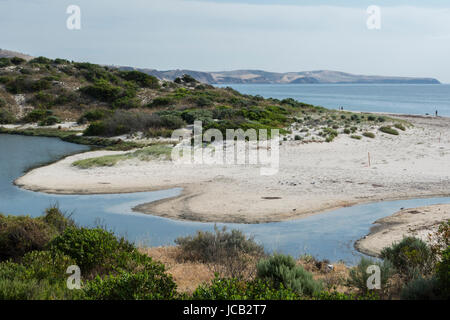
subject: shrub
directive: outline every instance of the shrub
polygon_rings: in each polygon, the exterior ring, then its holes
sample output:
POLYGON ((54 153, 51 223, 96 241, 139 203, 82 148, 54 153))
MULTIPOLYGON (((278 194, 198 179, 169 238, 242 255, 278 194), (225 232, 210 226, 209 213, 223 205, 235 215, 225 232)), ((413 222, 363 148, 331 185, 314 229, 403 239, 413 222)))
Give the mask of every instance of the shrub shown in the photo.
POLYGON ((80 91, 85 94, 101 101, 108 102, 112 102, 120 97, 122 93, 122 89, 120 87, 113 85, 106 80, 102 79, 95 81, 93 85, 85 86, 87 87, 80 88, 80 91))
POLYGON ((380 277, 381 293, 386 293, 388 289, 388 281, 395 273, 395 269, 390 261, 385 261, 381 262, 362 257, 360 261, 357 266, 350 271, 348 282, 348 286, 352 286, 357 288, 361 294, 366 294, 370 291, 367 285, 367 281, 371 274, 367 272, 368 267, 372 265, 377 265, 380 269, 380 277))
POLYGON ((240 230, 232 230, 228 232, 225 227, 221 230, 215 227, 213 232, 204 232, 200 231, 194 236, 181 237, 176 239, 175 243, 179 245, 182 251, 181 258, 191 261, 197 261, 208 264, 213 271, 232 277, 240 277, 251 276, 252 271, 251 267, 255 260, 264 255, 264 248, 256 243, 253 238, 247 238, 240 230))
POLYGON ((186 125, 180 117, 170 116, 159 116, 155 114, 150 115, 146 113, 137 113, 122 111, 116 111, 111 115, 102 120, 91 123, 89 127, 85 130, 84 135, 91 136, 111 136, 131 133, 136 132, 146 132, 150 129, 177 129, 186 125))
POLYGON ((369 115, 367 119, 369 120, 367 121, 376 121, 376 117, 372 115, 369 115))
POLYGON ((411 281, 402 289, 401 294, 401 299, 408 300, 432 300, 441 299, 440 286, 439 280, 434 277, 428 278, 424 278, 420 276, 411 281))
POLYGON ((39 122, 39 126, 50 126, 61 122, 61 121, 58 117, 54 116, 49 116, 39 122))
POLYGON ((98 109, 93 109, 95 110, 90 110, 86 112, 79 118, 77 122, 80 124, 82 124, 86 122, 87 121, 91 122, 92 121, 96 121, 105 118, 108 113, 106 110, 98 109))
POLYGON ((68 216, 61 212, 57 206, 53 206, 47 209, 46 209, 45 213, 43 217, 43 221, 49 225, 54 227, 59 233, 63 232, 67 227, 75 226, 75 222, 68 216))
POLYGON ((371 139, 375 138, 375 134, 370 132, 365 132, 364 131, 363 136, 370 138, 373 138, 371 139))
POLYGON ((40 56, 40 57, 35 58, 29 61, 29 64, 35 64, 33 63, 40 64, 49 64, 53 61, 51 59, 44 57, 40 56))
POLYGON ((299 135, 295 135, 294 140, 296 140, 297 141, 302 139, 303 138, 299 135))
POLYGON ((156 89, 160 88, 159 81, 156 77, 137 71, 120 71, 119 76, 126 80, 135 82, 137 84, 141 87, 146 87, 156 89))
POLYGON ((73 259, 57 251, 33 251, 24 255, 20 262, 26 267, 26 278, 30 278, 40 280, 47 280, 51 283, 61 280, 66 280, 67 276, 66 271, 69 266, 77 264, 73 259))
POLYGON ((88 136, 98 136, 105 135, 107 131, 107 128, 104 122, 100 121, 96 121, 92 123, 88 126, 88 128, 84 131, 83 135, 88 136))
POLYGON ((182 112, 181 116, 186 123, 191 124, 193 124, 195 120, 196 121, 211 121, 212 119, 212 112, 208 110, 194 109, 192 110, 187 110, 182 112))
POLYGON ((168 97, 157 97, 153 99, 152 102, 147 105, 147 107, 153 108, 160 107, 165 107, 170 105, 174 103, 174 101, 172 98, 168 97))
POLYGON ((43 120, 48 117, 52 115, 52 111, 51 110, 41 109, 34 109, 22 118, 21 121, 26 123, 33 122, 37 122, 43 120))
POLYGON ((0 109, 0 124, 8 124, 15 123, 16 121, 16 119, 12 113, 5 109, 1 108, 0 109))
POLYGON ((274 288, 269 282, 258 279, 251 281, 245 281, 234 278, 228 278, 222 279, 216 276, 216 277, 209 285, 205 284, 199 286, 192 294, 192 298, 196 300, 294 300, 300 298, 298 294, 291 289, 287 289, 282 286, 279 288, 274 288))
POLYGON ((362 138, 362 137, 358 135, 352 135, 350 136, 352 139, 361 140, 362 138))
POLYGON ((407 237, 398 243, 394 243, 391 247, 384 248, 380 253, 381 258, 389 260, 400 274, 404 276, 406 280, 410 280, 420 275, 427 275, 431 273, 435 264, 435 259, 430 249, 424 241, 414 237, 407 237))
POLYGON ((258 278, 271 281, 277 289, 283 287, 294 291, 300 295, 304 295, 311 296, 320 292, 322 288, 322 284, 314 280, 312 274, 308 272, 301 266, 296 266, 295 260, 290 256, 280 254, 276 254, 267 259, 262 259, 257 265, 257 274, 258 278))
POLYGON ((0 68, 2 68, 10 66, 12 64, 9 58, 2 57, 1 59, 0 57, 0 68))
POLYGON ((382 132, 393 135, 399 135, 399 132, 396 130, 390 127, 386 126, 382 127, 381 127, 378 129, 382 132))
POLYGON ((153 262, 146 264, 144 270, 134 273, 122 272, 117 275, 110 275, 102 278, 98 276, 93 280, 88 282, 84 289, 87 299, 100 300, 146 300, 173 299, 176 295, 176 285, 170 275, 166 274, 164 265, 153 262))
POLYGON ((14 57, 10 59, 11 63, 15 65, 19 65, 24 63, 25 61, 26 63, 26 60, 22 58, 18 57, 14 57))
POLYGON ((110 260, 122 251, 131 253, 134 249, 132 245, 123 239, 118 239, 111 233, 105 230, 98 228, 94 229, 67 227, 64 232, 53 240, 49 246, 54 250, 58 250, 74 259, 79 267, 84 271, 90 271, 96 268, 110 268, 110 260))
POLYGON ((20 76, 15 78, 9 79, 6 84, 5 87, 10 93, 15 94, 28 93, 45 90, 51 88, 51 83, 49 80, 45 79, 33 80, 24 76, 20 76))
POLYGON ((80 290, 69 290, 66 285, 65 281, 54 282, 52 283, 47 279, 43 280, 29 279, 23 280, 12 278, 7 279, 0 279, 0 300, 61 300, 65 299, 68 300, 83 299, 83 292, 80 290))
POLYGON ((441 261, 437 264, 436 273, 436 277, 438 282, 441 289, 441 294, 443 299, 449 299, 450 297, 450 247, 446 247, 448 248, 442 253, 441 261))
POLYGON ((351 133, 350 129, 346 128, 347 129, 344 129, 343 133, 348 135, 349 134, 351 133))
POLYGON ((134 97, 126 96, 119 98, 112 103, 112 107, 114 108, 125 109, 139 108, 141 105, 140 100, 134 97))
POLYGON ((55 229, 40 219, 33 218, 25 216, 5 216, 0 214, 0 262, 9 259, 17 259, 23 256, 25 253, 36 250, 42 250, 57 233, 55 229))
POLYGON ((393 126, 396 126, 394 127, 403 131, 407 130, 406 129, 402 124, 398 123, 397 123, 393 126))

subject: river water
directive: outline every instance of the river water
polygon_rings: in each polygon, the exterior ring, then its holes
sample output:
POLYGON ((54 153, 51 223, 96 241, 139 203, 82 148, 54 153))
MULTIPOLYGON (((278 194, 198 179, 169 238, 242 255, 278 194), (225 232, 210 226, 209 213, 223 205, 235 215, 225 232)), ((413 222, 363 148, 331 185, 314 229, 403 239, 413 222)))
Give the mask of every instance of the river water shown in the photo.
MULTIPOLYGON (((134 212, 130 208, 140 204, 178 195, 182 189, 173 189, 154 192, 147 192, 124 194, 94 195, 52 195, 24 190, 13 185, 13 181, 30 168, 50 162, 67 155, 88 150, 87 147, 61 141, 55 138, 33 137, 0 134, 0 212, 5 214, 39 216, 48 207, 57 203, 62 210, 72 213, 72 217, 79 225, 88 226, 102 225, 140 245, 155 246, 172 244, 177 237, 194 234, 198 230, 213 231, 214 223, 183 222, 134 212)), ((361 255, 354 248, 354 242, 369 232, 373 221, 392 214, 402 207, 415 207, 440 203, 450 203, 450 198, 436 198, 381 202, 344 208, 297 220, 275 223, 249 225, 239 224, 218 224, 219 228, 224 225, 230 228, 236 228, 252 236, 270 252, 277 251, 297 256, 307 253, 319 258, 334 261, 342 260, 348 264, 355 264, 361 255)))

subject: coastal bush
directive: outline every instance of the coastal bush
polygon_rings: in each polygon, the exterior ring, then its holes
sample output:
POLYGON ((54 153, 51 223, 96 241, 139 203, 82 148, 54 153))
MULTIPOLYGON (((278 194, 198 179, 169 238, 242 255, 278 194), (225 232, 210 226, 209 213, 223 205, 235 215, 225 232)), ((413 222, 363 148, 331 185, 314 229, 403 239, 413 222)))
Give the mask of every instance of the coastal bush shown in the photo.
POLYGON ((17 94, 28 93, 45 90, 51 88, 51 83, 49 80, 45 79, 34 80, 28 77, 24 76, 20 76, 10 79, 5 85, 6 90, 13 94, 17 94))
POLYGON ((84 291, 87 299, 98 300, 166 300, 176 298, 176 285, 171 276, 166 273, 164 265, 154 262, 146 264, 144 270, 133 273, 129 272, 122 272, 116 275, 109 275, 103 278, 97 276, 94 280, 87 282, 84 291))
POLYGON ((54 228, 46 223, 42 219, 27 217, 29 216, 5 216, 0 213, 0 262, 9 259, 18 259, 28 252, 36 250, 43 250, 52 238, 58 233, 54 228))
POLYGON ((300 296, 293 290, 286 288, 282 285, 278 288, 273 287, 269 282, 258 279, 250 281, 246 281, 234 278, 221 278, 217 277, 209 284, 202 284, 192 293, 192 298, 196 300, 293 300, 300 299, 300 296))
POLYGON ((358 135, 352 135, 350 136, 352 139, 361 140, 362 138, 362 137, 358 135))
POLYGON ((11 63, 15 65, 20 65, 24 63, 25 61, 26 63, 26 60, 22 58, 18 57, 13 57, 11 58, 10 59, 11 63))
POLYGON ((146 74, 145 73, 133 70, 134 71, 123 71, 119 72, 119 76, 124 79, 128 81, 132 81, 139 85, 141 87, 145 87, 154 89, 158 89, 160 87, 159 82, 159 81, 156 77, 146 74))
POLYGON ((129 243, 123 238, 118 239, 110 232, 99 228, 91 229, 83 228, 67 227, 61 235, 57 236, 50 244, 50 248, 61 252, 69 256, 75 260, 77 265, 85 272, 91 271, 95 268, 107 269, 111 267, 111 259, 122 252, 131 252, 134 250, 133 245, 129 243))
POLYGON ((10 66, 12 64, 9 58, 2 57, 1 59, 0 57, 0 68, 2 68, 10 66))
POLYGON ((406 300, 434 300, 443 299, 441 291, 441 285, 436 277, 430 277, 426 278, 419 276, 408 283, 402 288, 401 293, 401 299, 406 300))
POLYGON ((347 128, 343 130, 343 133, 348 135, 349 134, 351 133, 351 130, 347 128))
POLYGON ((348 285, 357 288, 361 294, 365 295, 370 291, 367 285, 367 281, 371 274, 367 272, 369 266, 374 265, 378 266, 380 269, 380 284, 381 286, 380 293, 385 294, 388 290, 388 281, 396 272, 395 268, 391 262, 386 260, 381 262, 362 257, 360 261, 357 266, 350 270, 349 277, 348 282, 347 280, 348 285))
POLYGON ((161 107, 165 107, 169 106, 174 103, 174 100, 170 97, 157 97, 153 99, 151 103, 147 104, 147 107, 152 108, 161 107))
POLYGON ((29 123, 32 122, 32 123, 41 121, 50 116, 52 116, 53 112, 51 110, 43 109, 34 109, 25 115, 21 120, 21 122, 25 123, 29 123))
POLYGON ((394 127, 403 131, 407 130, 406 129, 402 124, 398 123, 397 123, 393 126, 396 126, 394 127))
POLYGON ((65 214, 58 208, 59 207, 55 205, 46 209, 43 217, 42 220, 47 224, 54 227, 59 233, 63 232, 66 228, 75 226, 75 222, 71 219, 70 215, 65 214))
POLYGON ((101 109, 93 109, 95 110, 90 110, 86 112, 78 119, 77 123, 79 124, 83 124, 83 123, 95 121, 100 120, 104 118, 109 114, 110 114, 110 111, 101 109))
POLYGON ((50 282, 54 282, 67 279, 66 271, 69 266, 77 264, 72 258, 58 251, 33 251, 25 254, 21 259, 21 264, 26 266, 25 277, 29 279, 45 280, 46 279, 50 282))
POLYGON ((16 122, 17 121, 13 114, 7 110, 2 108, 0 108, 0 124, 11 124, 16 122))
POLYGON ((39 126, 50 126, 61 122, 61 120, 57 117, 52 115, 47 117, 41 121, 39 122, 39 126))
POLYGON ((247 238, 241 231, 237 230, 227 231, 227 228, 220 229, 215 226, 214 233, 208 232, 198 231, 195 236, 180 237, 175 240, 175 243, 180 246, 181 250, 180 258, 185 260, 202 262, 206 264, 214 271, 226 276, 237 277, 239 278, 249 276, 254 272, 251 267, 260 257, 264 256, 264 251, 263 247, 255 242, 253 238, 247 238))
POLYGON ((363 136, 370 138, 373 138, 371 139, 375 138, 375 134, 371 132, 365 132, 364 131, 363 136))
POLYGON ((200 121, 207 122, 212 121, 212 112, 209 110, 195 109, 191 109, 193 110, 187 110, 182 112, 181 116, 186 123, 191 124, 193 124, 195 120, 196 121, 200 121))
POLYGON ((311 296, 320 292, 322 288, 322 284, 319 282, 314 280, 311 273, 307 272, 303 267, 297 266, 295 260, 290 256, 280 254, 276 254, 266 259, 262 259, 257 265, 257 276, 258 278, 270 281, 276 288, 280 288, 284 287, 294 291, 300 295, 304 295, 311 296))
POLYGON ((399 135, 399 132, 396 130, 388 126, 382 126, 384 127, 380 127, 379 129, 381 132, 393 135, 399 135))
POLYGON ((128 109, 139 108, 141 105, 140 101, 138 98, 131 96, 123 96, 113 101, 111 105, 113 108, 124 109, 128 109))
POLYGON ((381 258, 385 259, 390 261, 398 272, 408 281, 420 275, 427 275, 431 274, 435 265, 435 258, 433 255, 431 250, 425 242, 415 237, 405 237, 402 241, 395 243, 391 246, 383 249, 380 254, 381 258))
POLYGON ((118 86, 112 84, 106 80, 102 79, 95 81, 93 85, 90 85, 79 89, 81 92, 93 98, 106 102, 112 102, 120 97, 122 93, 122 88, 118 86))
POLYGON ((448 300, 450 297, 450 247, 446 247, 448 248, 442 253, 441 257, 441 261, 438 262, 436 270, 436 277, 440 287, 442 299, 443 298, 448 300))
POLYGON ((83 133, 84 136, 99 136, 106 135, 106 133, 108 129, 105 123, 101 121, 95 121, 89 125, 83 133))
POLYGON ((35 58, 29 61, 28 63, 31 64, 49 64, 53 61, 51 59, 41 56, 36 58, 35 58))

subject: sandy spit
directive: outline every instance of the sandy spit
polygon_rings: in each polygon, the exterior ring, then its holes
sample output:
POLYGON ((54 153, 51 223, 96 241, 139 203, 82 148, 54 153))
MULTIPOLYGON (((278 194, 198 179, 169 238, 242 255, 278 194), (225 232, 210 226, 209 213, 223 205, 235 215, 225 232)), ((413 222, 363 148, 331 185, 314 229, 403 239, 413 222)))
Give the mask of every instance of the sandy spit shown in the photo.
POLYGON ((450 219, 450 203, 443 205, 437 205, 401 210, 390 216, 380 219, 375 222, 376 226, 372 227, 370 234, 356 242, 355 246, 358 251, 373 256, 378 256, 383 248, 391 246, 393 243, 401 241, 404 237, 413 236, 429 242, 429 235, 437 230, 440 224, 450 219))
POLYGON ((450 195, 450 118, 437 118, 412 116, 405 118, 414 124, 413 128, 394 136, 378 132, 375 139, 365 138, 357 141, 343 134, 331 143, 315 143, 303 144, 297 141, 283 142, 280 148, 280 171, 274 176, 261 176, 259 168, 246 166, 179 165, 166 161, 143 162, 134 160, 124 161, 113 167, 104 167, 81 170, 70 165, 76 160, 101 156, 107 154, 116 154, 121 152, 95 151, 71 156, 48 166, 32 170, 14 182, 25 189, 50 193, 68 194, 118 193, 127 192, 150 191, 175 187, 184 187, 183 193, 178 197, 141 205, 134 209, 141 212, 181 220, 219 222, 262 223, 294 219, 336 208, 377 201, 450 195), (371 167, 367 164, 370 151, 371 167))

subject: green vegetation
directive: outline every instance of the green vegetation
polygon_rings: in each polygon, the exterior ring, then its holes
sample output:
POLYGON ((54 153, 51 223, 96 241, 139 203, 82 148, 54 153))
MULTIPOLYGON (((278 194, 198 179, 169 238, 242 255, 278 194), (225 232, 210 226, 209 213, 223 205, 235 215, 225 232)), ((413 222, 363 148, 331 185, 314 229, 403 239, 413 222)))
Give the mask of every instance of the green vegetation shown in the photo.
POLYGON ((370 275, 367 271, 368 267, 372 265, 379 266, 381 279, 380 277, 381 290, 380 294, 386 295, 389 289, 388 284, 389 279, 395 274, 394 268, 391 262, 387 260, 381 262, 362 257, 359 263, 355 268, 350 271, 350 276, 348 282, 349 285, 358 289, 362 294, 366 294, 370 291, 367 286, 367 281, 370 275))
POLYGON ((406 237, 401 242, 393 244, 392 247, 385 248, 381 253, 381 258, 391 261, 393 265, 405 279, 410 280, 414 278, 418 275, 428 275, 433 271, 435 264, 435 256, 433 255, 431 250, 425 242, 419 239, 412 237, 406 237))
POLYGON ((214 233, 200 231, 194 236, 181 237, 175 240, 175 243, 179 245, 182 253, 181 258, 188 261, 199 262, 207 264, 214 272, 226 277, 241 278, 248 278, 252 276, 254 271, 248 266, 254 264, 260 258, 265 255, 263 247, 257 244, 252 238, 247 238, 240 230, 232 230, 228 232, 225 227, 221 229, 214 227, 214 233))
POLYGON ((363 138, 361 136, 357 135, 351 135, 352 140, 353 139, 360 140, 363 138))
POLYGON ((314 279, 311 273, 307 272, 303 267, 297 266, 295 261, 291 256, 276 254, 266 259, 261 260, 257 265, 257 276, 261 279, 267 280, 277 288, 281 289, 286 288, 291 290, 300 295, 312 296, 319 293, 322 289, 322 284, 314 279))
POLYGON ((145 137, 170 137, 173 131, 197 120, 203 122, 203 130, 218 129, 225 135, 227 129, 259 130, 267 129, 270 137, 270 129, 279 129, 282 135, 291 134, 295 137, 292 127, 309 131, 306 135, 298 135, 297 140, 332 142, 342 130, 346 134, 353 134, 358 130, 366 130, 383 122, 388 122, 388 127, 394 126, 401 130, 406 129, 405 122, 387 117, 331 110, 303 103, 290 98, 282 100, 242 94, 231 88, 218 88, 200 83, 190 75, 184 75, 173 82, 159 80, 154 77, 135 70, 125 70, 88 63, 38 57, 27 62, 21 59, 0 58, 0 100, 0 123, 37 123, 43 126, 57 124, 62 119, 76 121, 81 124, 89 124, 84 135, 106 137, 143 132, 145 137), (27 103, 35 109, 19 119, 13 114, 6 113, 18 108, 12 108, 5 112, 5 101, 15 105, 13 94, 21 94, 27 103))
MULTIPOLYGON (((131 243, 102 228, 89 228, 79 227, 56 207, 50 207, 41 217, 11 216, 0 215, 0 300, 10 299, 43 300, 77 299, 92 300, 142 300, 147 299, 246 300, 295 300, 304 299, 327 300, 350 300, 391 298, 400 297, 404 299, 448 299, 449 259, 449 223, 443 224, 431 237, 435 240, 430 247, 414 238, 407 238, 383 251, 384 261, 376 261, 364 258, 351 270, 346 284, 353 293, 349 294, 336 291, 327 278, 316 280, 306 268, 299 264, 308 259, 295 261, 292 257, 280 254, 268 255, 264 254, 263 248, 237 230, 215 229, 215 233, 199 232, 194 236, 178 238, 181 259, 215 265, 226 265, 226 272, 233 270, 235 275, 217 272, 214 280, 200 285, 190 293, 178 293, 176 284, 163 264, 142 253, 131 243), (367 268, 372 265, 379 266, 381 273, 381 290, 368 290, 367 285, 368 276, 367 268), (74 265, 79 266, 81 271, 81 288, 71 290, 67 288, 67 268, 74 265), (256 270, 253 275, 248 270, 256 270)), ((309 257, 309 268, 321 268, 325 264, 309 257)))
POLYGON ((388 126, 382 126, 384 127, 380 127, 379 130, 384 133, 386 133, 392 135, 399 135, 399 132, 396 130, 388 126))
POLYGON ((137 159, 143 161, 148 161, 154 159, 162 159, 166 160, 171 158, 172 147, 168 145, 159 144, 155 144, 148 147, 145 147, 134 152, 116 155, 109 155, 100 157, 84 159, 76 161, 71 165, 78 167, 82 169, 86 169, 96 167, 115 166, 119 161, 123 161, 131 159, 137 159))
POLYGON ((375 134, 371 132, 365 132, 364 131, 363 136, 374 139, 375 138, 375 134))

